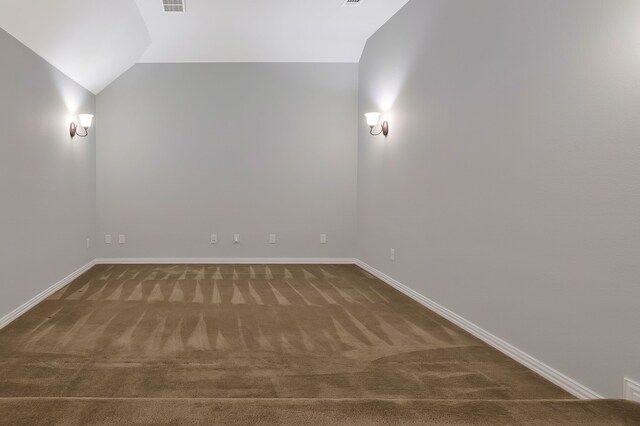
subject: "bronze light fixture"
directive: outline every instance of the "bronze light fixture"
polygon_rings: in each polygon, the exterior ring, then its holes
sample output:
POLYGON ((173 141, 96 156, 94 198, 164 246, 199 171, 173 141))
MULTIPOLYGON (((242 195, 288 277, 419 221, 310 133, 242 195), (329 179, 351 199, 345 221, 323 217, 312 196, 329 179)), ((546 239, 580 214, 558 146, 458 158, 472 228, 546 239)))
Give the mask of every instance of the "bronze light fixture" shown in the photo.
POLYGON ((76 136, 83 137, 88 137, 88 128, 91 127, 93 118, 94 116, 91 114, 79 114, 80 122, 80 127, 84 128, 85 134, 83 135, 77 132, 77 125, 74 121, 70 123, 70 135, 72 139, 76 136))
POLYGON ((378 133, 374 133, 374 128, 378 125, 380 121, 381 113, 377 112, 371 112, 365 114, 366 119, 368 124, 370 128, 370 135, 376 136, 381 134, 387 137, 389 133, 389 125, 388 121, 383 121, 381 125, 381 129, 378 133))

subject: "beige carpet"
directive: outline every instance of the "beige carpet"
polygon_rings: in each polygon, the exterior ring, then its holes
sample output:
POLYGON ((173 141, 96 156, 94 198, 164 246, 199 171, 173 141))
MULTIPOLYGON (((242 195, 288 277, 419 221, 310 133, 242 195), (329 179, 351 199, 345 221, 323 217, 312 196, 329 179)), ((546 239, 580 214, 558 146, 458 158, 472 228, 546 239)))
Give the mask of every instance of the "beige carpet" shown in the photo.
POLYGON ((143 265, 99 265, 0 331, 0 421, 9 424, 216 423, 225 424, 476 424, 481 423, 526 424, 640 424, 640 408, 635 404, 613 401, 582 402, 358 268, 346 265, 143 265))

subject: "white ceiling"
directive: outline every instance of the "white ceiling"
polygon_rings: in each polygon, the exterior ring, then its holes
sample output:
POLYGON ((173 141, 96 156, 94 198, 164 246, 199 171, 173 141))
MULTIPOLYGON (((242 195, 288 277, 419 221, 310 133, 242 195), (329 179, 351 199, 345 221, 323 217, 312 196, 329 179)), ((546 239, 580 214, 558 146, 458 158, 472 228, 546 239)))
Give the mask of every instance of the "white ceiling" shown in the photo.
POLYGON ((404 5, 409 0, 362 0, 358 6, 342 6, 345 0, 186 0, 187 14, 163 13, 160 0, 136 0, 151 36, 152 43, 142 57, 142 62, 358 62, 367 39, 404 5))
POLYGON ((99 92, 138 61, 151 41, 144 22, 134 0, 0 0, 0 27, 2 28, 71 78, 94 93, 99 92))
POLYGON ((342 6, 343 0, 186 0, 187 13, 165 13, 159 0, 0 0, 0 26, 63 72, 93 92, 98 93, 136 62, 358 62, 367 39, 410 0, 362 0, 359 6, 342 6))

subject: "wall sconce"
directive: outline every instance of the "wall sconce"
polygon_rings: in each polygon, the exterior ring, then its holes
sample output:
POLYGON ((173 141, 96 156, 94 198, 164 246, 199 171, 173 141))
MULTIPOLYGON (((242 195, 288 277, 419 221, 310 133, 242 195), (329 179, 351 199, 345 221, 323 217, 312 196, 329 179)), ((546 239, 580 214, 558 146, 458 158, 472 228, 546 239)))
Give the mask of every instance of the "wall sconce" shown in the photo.
POLYGON ((80 137, 84 137, 88 136, 88 128, 91 127, 93 118, 94 116, 91 114, 79 114, 80 122, 81 127, 83 127, 85 131, 84 135, 77 133, 77 126, 75 122, 70 122, 70 135, 73 139, 76 135, 80 137))
POLYGON ((370 128, 370 135, 376 136, 382 134, 386 137, 389 132, 389 126, 388 121, 382 121, 381 128, 380 132, 376 133, 373 131, 380 121, 381 113, 375 112, 365 113, 366 120, 370 128))

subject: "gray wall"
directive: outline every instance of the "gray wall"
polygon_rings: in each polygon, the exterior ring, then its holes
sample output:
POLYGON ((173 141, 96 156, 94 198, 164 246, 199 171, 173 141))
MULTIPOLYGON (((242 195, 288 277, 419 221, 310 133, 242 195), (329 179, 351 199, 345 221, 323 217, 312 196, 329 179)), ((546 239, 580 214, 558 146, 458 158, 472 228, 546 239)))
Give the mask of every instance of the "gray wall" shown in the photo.
POLYGON ((368 136, 364 118, 360 118, 358 201, 358 255, 362 260, 607 397, 621 397, 623 376, 640 380, 640 309, 640 8, 640 2, 632 0, 413 0, 369 40, 360 64, 360 112, 387 110, 392 132, 387 140, 368 136), (397 261, 389 261, 389 248, 396 248, 397 261))
POLYGON ((95 236, 95 145, 93 136, 83 139, 70 139, 68 131, 69 122, 77 118, 73 113, 94 112, 95 97, 65 76, 4 31, 0 30, 0 208, 0 318, 93 259, 94 253, 86 248, 86 239, 95 236))
POLYGON ((97 159, 98 229, 101 257, 188 258, 252 257, 269 258, 294 257, 352 257, 355 250, 355 227, 357 172, 357 64, 138 64, 98 95, 97 104, 100 120, 97 159), (278 234, 277 245, 268 245, 269 233, 278 234), (233 233, 241 233, 241 245, 232 245, 233 233), (320 233, 328 233, 328 245, 319 245, 320 233), (104 244, 104 234, 113 234, 114 242, 110 245, 104 244), (116 243, 117 234, 126 234, 126 245, 116 243), (210 235, 218 233, 218 245, 210 245, 210 235))

